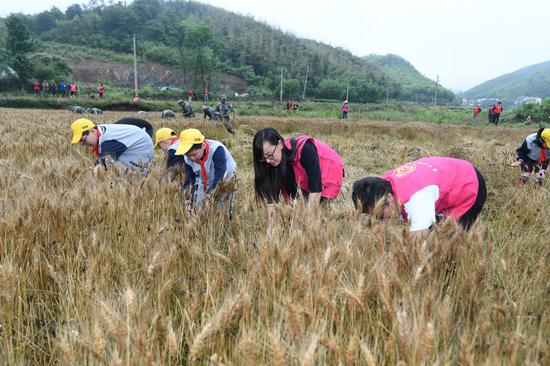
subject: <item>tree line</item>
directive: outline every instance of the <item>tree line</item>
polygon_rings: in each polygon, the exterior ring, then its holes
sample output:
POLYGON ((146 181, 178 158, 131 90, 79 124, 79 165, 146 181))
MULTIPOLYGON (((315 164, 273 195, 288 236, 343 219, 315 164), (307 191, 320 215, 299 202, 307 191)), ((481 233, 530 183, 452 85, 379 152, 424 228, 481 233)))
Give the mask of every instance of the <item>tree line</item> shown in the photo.
POLYGON ((300 99, 306 85, 306 96, 327 99, 345 99, 349 84, 349 99, 361 102, 370 102, 386 98, 403 99, 407 87, 368 60, 352 55, 349 51, 298 37, 281 31, 248 17, 239 15, 211 6, 191 1, 136 0, 128 5, 120 2, 109 5, 93 0, 86 6, 72 5, 63 12, 55 8, 30 16, 18 16, 37 40, 73 44, 125 53, 132 52, 132 34, 138 34, 138 54, 145 59, 188 71, 192 77, 192 88, 214 89, 218 70, 242 76, 250 84, 252 94, 278 96, 282 72, 285 98, 300 99))

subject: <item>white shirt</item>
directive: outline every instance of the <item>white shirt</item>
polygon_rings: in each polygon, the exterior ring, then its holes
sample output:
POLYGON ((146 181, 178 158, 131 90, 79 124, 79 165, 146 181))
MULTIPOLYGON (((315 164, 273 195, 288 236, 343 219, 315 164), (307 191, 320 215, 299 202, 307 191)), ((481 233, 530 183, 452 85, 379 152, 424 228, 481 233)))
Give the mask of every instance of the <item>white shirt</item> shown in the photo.
POLYGON ((407 202, 403 206, 409 220, 411 224, 410 231, 418 231, 427 229, 436 222, 435 204, 439 197, 439 187, 436 185, 430 185, 413 194, 407 202))

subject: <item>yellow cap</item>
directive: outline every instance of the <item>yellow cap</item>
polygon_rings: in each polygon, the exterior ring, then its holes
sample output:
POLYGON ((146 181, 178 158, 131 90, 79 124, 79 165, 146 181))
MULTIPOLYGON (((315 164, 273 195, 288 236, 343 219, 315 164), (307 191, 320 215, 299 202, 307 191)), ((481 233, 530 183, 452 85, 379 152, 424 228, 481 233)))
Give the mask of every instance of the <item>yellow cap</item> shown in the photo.
POLYGON ((180 134, 180 143, 179 147, 175 153, 175 155, 183 155, 189 151, 194 144, 201 144, 205 141, 205 137, 202 134, 198 129, 185 129, 180 134))
POLYGON ((550 147, 550 128, 546 128, 542 131, 541 136, 541 137, 544 141, 547 147, 550 147))
POLYGON ((164 127, 156 131, 155 136, 155 144, 154 148, 157 148, 159 143, 162 141, 166 140, 171 139, 176 136, 176 135, 175 131, 169 128, 164 127))
POLYGON ((95 127, 95 124, 90 120, 83 118, 74 121, 71 125, 71 129, 73 134, 71 142, 73 144, 78 143, 82 138, 83 133, 95 127))

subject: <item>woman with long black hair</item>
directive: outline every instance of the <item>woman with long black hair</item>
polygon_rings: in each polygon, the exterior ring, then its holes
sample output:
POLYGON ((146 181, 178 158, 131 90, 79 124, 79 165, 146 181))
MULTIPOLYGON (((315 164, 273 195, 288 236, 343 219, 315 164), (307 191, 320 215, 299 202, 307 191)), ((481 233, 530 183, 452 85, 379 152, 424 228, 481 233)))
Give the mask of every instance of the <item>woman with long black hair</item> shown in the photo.
POLYGON ((325 143, 305 135, 284 139, 278 131, 270 127, 258 131, 255 135, 253 141, 253 157, 255 178, 254 185, 257 198, 266 204, 269 228, 275 221, 275 209, 274 205, 282 194, 286 202, 297 197, 299 187, 309 204, 317 205, 323 201, 335 199, 340 192, 344 173, 342 159, 332 148, 325 143))

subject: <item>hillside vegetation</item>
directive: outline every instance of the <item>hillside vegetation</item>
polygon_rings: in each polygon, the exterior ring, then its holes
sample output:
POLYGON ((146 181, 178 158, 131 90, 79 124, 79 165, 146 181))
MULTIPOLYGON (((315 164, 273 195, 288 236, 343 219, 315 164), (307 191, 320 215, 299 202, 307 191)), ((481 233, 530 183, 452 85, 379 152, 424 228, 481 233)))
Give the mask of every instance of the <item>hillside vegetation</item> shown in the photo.
MULTIPOLYGON (((383 55, 377 55, 373 54, 366 57, 365 59, 371 62, 383 70, 386 74, 397 82, 399 86, 397 98, 402 100, 406 100, 416 102, 424 102, 433 103, 435 91, 436 86, 435 81, 429 79, 416 70, 413 65, 401 57, 393 54, 383 55)), ((438 88, 438 101, 445 103, 453 100, 455 96, 453 92, 439 85, 438 88)))
POLYGON ((550 61, 546 61, 541 63, 525 67, 511 73, 503 75, 485 82, 463 93, 464 97, 469 99, 474 98, 499 98, 506 104, 512 104, 516 98, 522 96, 550 97, 550 61))
MULTIPOLYGON (((306 96, 320 98, 341 99, 345 97, 348 80, 350 100, 365 102, 378 100, 386 97, 386 90, 390 89, 390 98, 411 100, 409 91, 401 90, 404 86, 398 81, 367 60, 352 55, 349 51, 293 36, 250 18, 207 5, 189 1, 138 0, 126 5, 119 3, 110 5, 94 2, 85 7, 74 5, 68 8, 64 13, 55 8, 32 16, 25 16, 24 21, 40 42, 52 42, 77 45, 129 54, 132 50, 132 34, 138 33, 138 54, 143 59, 182 69, 191 75, 188 86, 201 89, 216 87, 215 72, 221 70, 239 75, 252 85, 251 92, 257 95, 277 95, 282 69, 284 80, 285 98, 301 98, 307 71, 307 83, 306 96)), ((449 103, 453 97, 443 95, 440 101, 449 103)))

